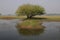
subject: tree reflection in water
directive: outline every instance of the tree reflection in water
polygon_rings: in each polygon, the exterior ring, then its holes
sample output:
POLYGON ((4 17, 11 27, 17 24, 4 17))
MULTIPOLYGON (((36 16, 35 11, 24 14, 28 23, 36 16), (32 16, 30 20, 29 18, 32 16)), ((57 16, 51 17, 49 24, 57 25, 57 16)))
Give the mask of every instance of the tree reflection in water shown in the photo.
POLYGON ((34 29, 36 30, 32 29, 33 30, 29 29, 30 30, 26 29, 18 29, 18 32, 23 35, 39 35, 43 33, 44 31, 44 29, 34 29))
POLYGON ((17 29, 19 33, 19 34, 26 35, 39 35, 43 33, 44 32, 44 28, 42 29, 26 29, 18 28, 17 26, 17 29))
MULTIPOLYGON (((19 34, 26 35, 39 35, 43 33, 44 32, 44 28, 42 29, 26 29, 18 28, 18 26, 16 27, 19 33, 19 34)), ((43 27, 42 24, 41 26, 43 27)))

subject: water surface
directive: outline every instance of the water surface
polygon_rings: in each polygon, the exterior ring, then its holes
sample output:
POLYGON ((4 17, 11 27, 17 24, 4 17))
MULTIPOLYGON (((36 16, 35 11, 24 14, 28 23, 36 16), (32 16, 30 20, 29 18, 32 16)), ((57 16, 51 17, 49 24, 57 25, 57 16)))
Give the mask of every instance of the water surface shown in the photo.
POLYGON ((16 26, 19 21, 19 19, 8 20, 4 20, 0 19, 0 40, 60 40, 60 22, 43 22, 43 24, 42 25, 46 27, 46 28, 42 30, 42 32, 38 30, 33 33, 34 34, 36 35, 31 35, 32 33, 29 34, 28 32, 30 31, 25 30, 27 31, 23 30, 18 30, 16 27, 16 26), (23 31, 23 32, 22 33, 22 31, 23 31), (27 34, 29 35, 26 35, 27 34))

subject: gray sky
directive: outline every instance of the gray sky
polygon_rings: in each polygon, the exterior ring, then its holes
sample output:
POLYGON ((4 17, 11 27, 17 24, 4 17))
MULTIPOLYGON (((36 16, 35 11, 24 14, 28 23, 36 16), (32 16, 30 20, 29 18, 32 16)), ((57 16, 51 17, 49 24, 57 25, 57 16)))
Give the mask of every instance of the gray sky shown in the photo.
POLYGON ((45 9, 47 14, 50 13, 60 13, 60 0, 0 0, 0 13, 5 14, 5 15, 8 14, 14 14, 19 6, 23 4, 35 4, 43 6, 45 9))

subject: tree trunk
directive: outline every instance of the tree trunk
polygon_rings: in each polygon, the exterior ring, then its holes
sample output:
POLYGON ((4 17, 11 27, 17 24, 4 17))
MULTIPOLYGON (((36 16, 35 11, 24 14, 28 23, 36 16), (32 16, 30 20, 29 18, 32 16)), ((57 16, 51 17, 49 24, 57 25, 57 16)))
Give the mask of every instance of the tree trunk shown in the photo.
POLYGON ((30 19, 33 17, 31 15, 27 15, 27 18, 30 19))

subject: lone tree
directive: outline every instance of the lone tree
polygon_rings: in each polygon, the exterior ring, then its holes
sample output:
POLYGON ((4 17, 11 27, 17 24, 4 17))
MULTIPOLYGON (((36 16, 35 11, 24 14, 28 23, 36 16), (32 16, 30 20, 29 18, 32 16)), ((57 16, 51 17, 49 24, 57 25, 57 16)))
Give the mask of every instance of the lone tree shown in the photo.
POLYGON ((16 13, 18 16, 22 15, 26 15, 28 19, 29 18, 33 18, 31 17, 37 15, 41 15, 45 14, 45 10, 42 6, 36 5, 24 4, 26 5, 23 5, 19 6, 18 11, 17 9, 16 13))

